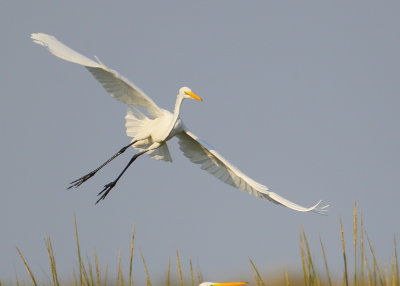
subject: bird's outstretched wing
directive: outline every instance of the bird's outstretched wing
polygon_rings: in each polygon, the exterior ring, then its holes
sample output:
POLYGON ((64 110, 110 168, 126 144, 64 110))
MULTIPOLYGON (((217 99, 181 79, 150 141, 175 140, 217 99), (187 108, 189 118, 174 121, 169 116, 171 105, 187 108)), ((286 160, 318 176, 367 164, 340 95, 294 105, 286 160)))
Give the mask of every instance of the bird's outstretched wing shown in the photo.
POLYGON ((176 135, 179 139, 180 148, 183 152, 185 156, 189 158, 191 162, 201 165, 201 169, 205 170, 222 181, 239 189, 247 192, 259 198, 265 199, 297 211, 306 212, 312 211, 318 213, 323 213, 328 210, 326 208, 329 206, 320 207, 321 200, 313 206, 306 208, 290 201, 269 190, 267 187, 255 181, 244 174, 237 168, 225 159, 208 144, 189 131, 184 131, 176 135))
POLYGON ((111 96, 120 101, 126 104, 136 106, 140 106, 146 109, 153 118, 159 117, 163 114, 161 109, 143 92, 133 84, 113 70, 109 68, 96 59, 97 61, 92 60, 84 56, 73 50, 59 41, 53 36, 42 33, 32 33, 31 37, 35 43, 45 46, 52 54, 60 58, 86 67, 92 74, 102 85, 111 96))

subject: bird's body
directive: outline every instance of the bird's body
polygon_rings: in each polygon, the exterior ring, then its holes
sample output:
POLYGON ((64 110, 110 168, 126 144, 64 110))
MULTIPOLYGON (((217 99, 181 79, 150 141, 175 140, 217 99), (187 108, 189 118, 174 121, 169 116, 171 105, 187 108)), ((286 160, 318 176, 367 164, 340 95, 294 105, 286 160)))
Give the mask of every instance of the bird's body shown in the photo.
POLYGON ((174 113, 161 109, 161 114, 157 117, 152 119, 147 117, 137 109, 131 107, 126 116, 126 127, 128 136, 133 137, 137 142, 132 146, 139 149, 143 146, 150 147, 155 149, 159 146, 166 143, 169 140, 178 134, 184 131, 184 126, 182 121, 179 117, 181 104, 186 94, 193 94, 188 87, 181 88, 177 97, 174 113), (149 144, 153 145, 148 146, 149 144))
POLYGON ((40 33, 30 35, 35 42, 48 48, 51 53, 60 58, 86 67, 112 97, 130 106, 126 118, 126 134, 133 138, 131 143, 123 148, 97 169, 71 183, 71 187, 77 187, 90 178, 99 170, 116 157, 123 153, 130 145, 140 151, 132 157, 128 164, 116 180, 107 185, 100 193, 101 197, 97 202, 105 198, 109 192, 115 185, 119 179, 136 158, 143 154, 147 154, 155 159, 168 161, 172 161, 168 146, 168 140, 176 136, 179 140, 180 148, 183 152, 193 163, 201 165, 201 169, 205 170, 224 182, 260 198, 268 200, 295 210, 304 212, 313 211, 319 213, 326 211, 326 207, 319 207, 320 202, 309 208, 303 207, 288 200, 271 191, 265 186, 248 177, 224 158, 211 146, 188 130, 179 117, 181 105, 184 99, 190 98, 198 100, 203 100, 187 87, 180 88, 177 97, 174 110, 172 113, 157 106, 146 94, 115 71, 110 69, 99 61, 92 60, 80 54, 58 41, 55 37, 40 33), (145 109, 144 113, 139 109, 145 109))

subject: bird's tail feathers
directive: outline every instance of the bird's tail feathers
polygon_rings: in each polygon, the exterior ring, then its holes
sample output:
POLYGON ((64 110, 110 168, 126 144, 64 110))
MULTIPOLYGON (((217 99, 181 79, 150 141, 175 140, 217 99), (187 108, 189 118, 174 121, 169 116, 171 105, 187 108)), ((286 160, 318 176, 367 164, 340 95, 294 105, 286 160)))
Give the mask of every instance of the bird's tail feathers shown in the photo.
POLYGON ((147 120, 148 122, 149 118, 147 117, 140 111, 136 108, 132 106, 131 105, 125 117, 126 123, 125 122, 126 132, 127 136, 132 137, 136 137, 141 131, 147 120))
POLYGON ((163 160, 168 162, 172 162, 172 158, 170 153, 169 150, 167 143, 163 143, 163 144, 149 154, 148 155, 152 158, 158 160, 163 160))
MULTIPOLYGON (((165 142, 160 145, 160 146, 156 148, 146 152, 147 155, 152 158, 158 160, 163 160, 167 162, 172 162, 172 159, 167 143, 165 142)), ((131 146, 141 152, 149 149, 153 145, 153 141, 151 139, 147 138, 147 139, 140 140, 131 146)), ((132 139, 132 142, 136 140, 132 139)))
MULTIPOLYGON (((132 141, 135 141, 137 137, 141 137, 141 133, 143 129, 146 124, 150 119, 147 117, 140 111, 136 108, 131 105, 125 117, 126 121, 125 128, 126 126, 126 132, 127 136, 132 137, 132 141)), ((166 143, 164 143, 157 148, 147 153, 151 158, 158 160, 163 160, 168 162, 172 162, 172 158, 166 143)), ((150 138, 146 138, 138 141, 132 146, 139 151, 143 151, 149 148, 154 142, 150 138)))

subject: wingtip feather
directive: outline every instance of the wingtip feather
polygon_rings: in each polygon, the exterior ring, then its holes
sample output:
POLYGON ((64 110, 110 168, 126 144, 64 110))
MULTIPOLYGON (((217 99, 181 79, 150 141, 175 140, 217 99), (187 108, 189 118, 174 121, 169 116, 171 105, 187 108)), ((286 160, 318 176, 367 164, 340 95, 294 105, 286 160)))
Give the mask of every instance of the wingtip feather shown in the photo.
POLYGON ((67 61, 79 64, 88 67, 101 68, 105 67, 101 64, 96 62, 79 53, 67 46, 61 42, 54 36, 43 33, 32 33, 31 38, 34 43, 38 44, 47 48, 49 52, 58 57, 67 61))
POLYGON ((31 33, 30 37, 34 40, 32 41, 38 44, 43 46, 48 47, 48 44, 47 44, 49 40, 53 40, 55 39, 54 36, 48 35, 49 34, 39 33, 31 33))
POLYGON ((284 198, 273 192, 268 192, 268 196, 269 198, 277 203, 287 207, 293 210, 303 212, 314 212, 320 214, 326 214, 328 206, 330 205, 322 206, 324 207, 319 207, 323 200, 319 200, 317 203, 310 207, 304 207, 299 205, 284 198))
POLYGON ((326 209, 330 206, 329 204, 321 207, 318 206, 322 203, 322 200, 319 201, 319 202, 312 207, 311 206, 311 211, 312 211, 319 214, 324 215, 326 215, 328 211, 328 209, 326 209))

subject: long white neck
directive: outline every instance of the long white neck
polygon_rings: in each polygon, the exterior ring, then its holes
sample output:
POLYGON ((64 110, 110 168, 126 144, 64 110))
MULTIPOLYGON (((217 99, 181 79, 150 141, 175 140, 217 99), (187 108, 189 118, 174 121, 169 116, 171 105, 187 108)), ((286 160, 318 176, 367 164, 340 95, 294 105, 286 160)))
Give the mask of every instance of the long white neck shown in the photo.
POLYGON ((178 94, 177 99, 175 105, 173 116, 173 121, 172 119, 173 125, 174 126, 179 117, 180 112, 180 108, 183 100, 184 98, 183 96, 179 95, 178 94))

